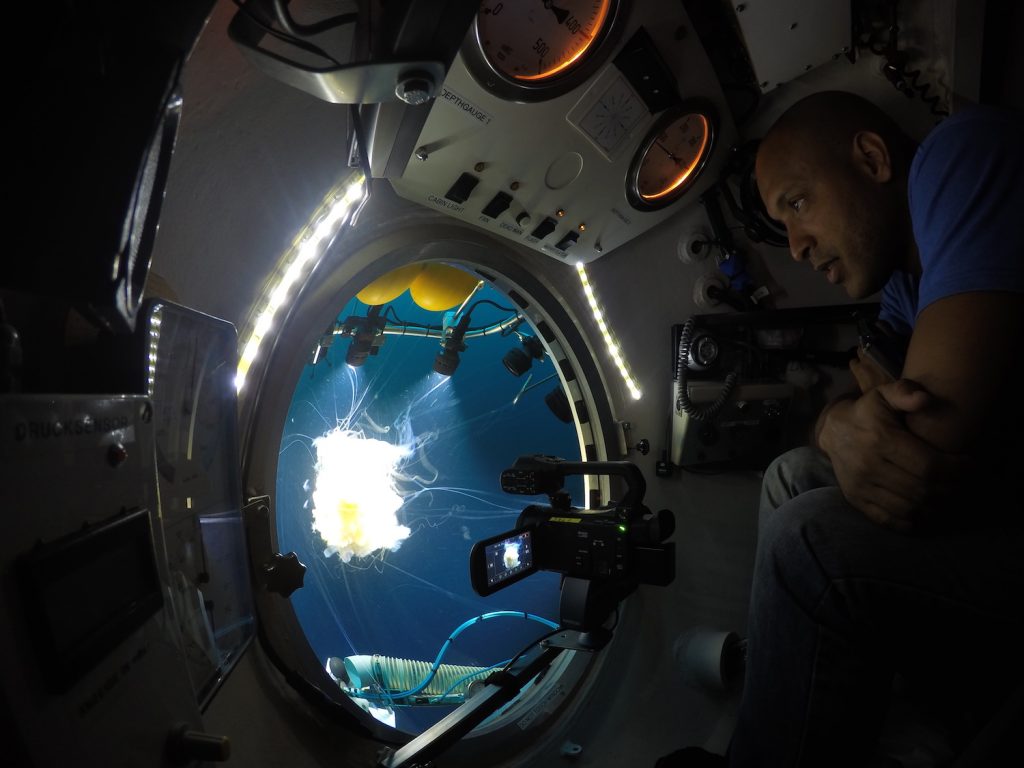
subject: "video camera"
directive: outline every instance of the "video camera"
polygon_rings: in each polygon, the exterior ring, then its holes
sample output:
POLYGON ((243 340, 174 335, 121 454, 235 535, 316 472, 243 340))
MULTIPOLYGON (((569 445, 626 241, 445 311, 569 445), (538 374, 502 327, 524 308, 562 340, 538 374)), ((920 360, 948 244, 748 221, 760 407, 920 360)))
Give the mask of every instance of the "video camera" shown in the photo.
POLYGON ((551 505, 531 505, 522 510, 515 529, 476 543, 470 553, 470 577, 474 591, 485 597, 540 570, 562 573, 561 619, 563 626, 587 632, 597 630, 618 602, 642 584, 667 586, 675 576, 675 543, 663 543, 674 531, 674 515, 666 509, 653 514, 641 503, 647 486, 638 468, 630 462, 572 462, 551 456, 535 455, 519 457, 513 466, 501 473, 501 485, 504 492, 525 495, 547 494, 551 505), (621 477, 628 487, 622 500, 596 510, 575 509, 563 486, 566 475, 605 475, 621 477))

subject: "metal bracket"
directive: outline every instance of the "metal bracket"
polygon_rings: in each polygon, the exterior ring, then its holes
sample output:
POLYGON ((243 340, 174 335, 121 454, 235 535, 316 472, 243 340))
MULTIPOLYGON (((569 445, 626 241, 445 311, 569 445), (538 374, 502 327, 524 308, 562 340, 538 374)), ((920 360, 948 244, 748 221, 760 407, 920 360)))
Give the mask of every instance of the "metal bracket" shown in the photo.
POLYGON ((414 104, 432 98, 445 76, 445 67, 440 61, 387 61, 359 62, 345 65, 322 67, 309 66, 270 51, 259 45, 267 31, 247 13, 240 12, 235 14, 228 28, 229 37, 238 44, 253 63, 269 75, 282 82, 328 102, 342 104, 369 104, 398 101, 414 104))

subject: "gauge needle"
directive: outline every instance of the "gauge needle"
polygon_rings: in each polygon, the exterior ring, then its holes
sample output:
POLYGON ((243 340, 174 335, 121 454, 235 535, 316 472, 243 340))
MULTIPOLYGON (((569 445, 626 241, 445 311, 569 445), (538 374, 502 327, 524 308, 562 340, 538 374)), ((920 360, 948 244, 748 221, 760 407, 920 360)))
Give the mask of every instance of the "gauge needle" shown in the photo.
POLYGON ((656 141, 657 146, 663 150, 668 156, 671 159, 678 165, 682 165, 682 161, 678 158, 671 152, 659 142, 656 141))
POLYGON ((544 7, 552 11, 554 14, 559 24, 563 24, 569 15, 569 11, 564 9, 558 8, 554 6, 552 0, 544 0, 544 7))

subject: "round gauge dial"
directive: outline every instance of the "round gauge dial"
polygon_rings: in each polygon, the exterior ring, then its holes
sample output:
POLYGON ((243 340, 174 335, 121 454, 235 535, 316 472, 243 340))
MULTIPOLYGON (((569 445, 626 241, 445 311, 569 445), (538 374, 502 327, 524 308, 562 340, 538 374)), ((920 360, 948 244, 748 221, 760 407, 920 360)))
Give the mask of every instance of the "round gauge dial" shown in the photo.
POLYGON ((677 200, 698 178, 712 151, 715 138, 715 125, 714 114, 710 106, 691 103, 669 110, 656 123, 642 144, 631 166, 627 181, 627 196, 633 207, 642 210, 652 210, 664 207, 677 200))
POLYGON ((541 85, 564 76, 580 67, 594 51, 610 25, 614 0, 510 0, 506 2, 484 1, 478 13, 476 25, 477 39, 485 60, 496 73, 513 82, 524 85, 541 85))

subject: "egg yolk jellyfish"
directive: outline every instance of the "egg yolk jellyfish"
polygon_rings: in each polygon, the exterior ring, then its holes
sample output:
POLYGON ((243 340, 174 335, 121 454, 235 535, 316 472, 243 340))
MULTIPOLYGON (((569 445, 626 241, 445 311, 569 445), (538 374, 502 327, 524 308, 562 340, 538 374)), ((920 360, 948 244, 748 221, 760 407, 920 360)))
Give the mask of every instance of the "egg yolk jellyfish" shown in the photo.
POLYGON ((503 554, 503 559, 505 567, 510 569, 518 567, 520 564, 520 548, 518 543, 511 543, 507 545, 503 554))
POLYGON ((368 557, 380 550, 396 550, 410 534, 410 529, 398 523, 397 513, 404 502, 396 487, 395 476, 399 464, 410 452, 406 447, 363 435, 358 431, 339 426, 312 441, 317 455, 315 488, 312 493, 313 509, 313 527, 326 542, 325 556, 338 555, 345 564, 355 557, 368 557))
MULTIPOLYGON (((473 617, 504 610, 525 611, 557 622, 559 587, 557 574, 539 573, 485 599, 474 594, 468 579, 468 554, 474 542, 513 528, 524 505, 544 500, 506 495, 500 490, 499 474, 522 454, 545 453, 575 460, 581 456, 575 426, 557 420, 543 400, 559 384, 557 378, 532 388, 555 373, 550 360, 535 361, 529 373, 517 378, 502 366, 502 356, 522 343, 514 333, 467 336, 456 370, 448 377, 433 371, 436 356, 443 351, 438 339, 412 335, 385 335, 379 349, 356 368, 345 363, 352 339, 339 335, 314 364, 307 364, 296 386, 282 436, 278 469, 276 516, 280 551, 294 551, 308 568, 304 585, 290 599, 312 648, 321 661, 371 655, 432 662, 454 629, 473 617)), ((512 656, 547 629, 532 621, 504 618, 474 624, 455 639, 445 653, 445 665, 487 667, 512 656)), ((370 701, 371 708, 390 711, 403 731, 420 732, 451 711, 451 706, 391 707, 387 701, 370 701)), ((489 287, 477 292, 470 328, 491 327, 515 315, 507 298, 489 287)), ((443 313, 425 311, 405 295, 390 302, 381 314, 391 324, 441 327, 443 313)), ((337 315, 340 323, 351 317, 366 317, 371 308, 355 299, 337 315)), ((582 502, 582 478, 570 478, 573 498, 582 502)), ((520 331, 534 333, 525 323, 520 331)))

